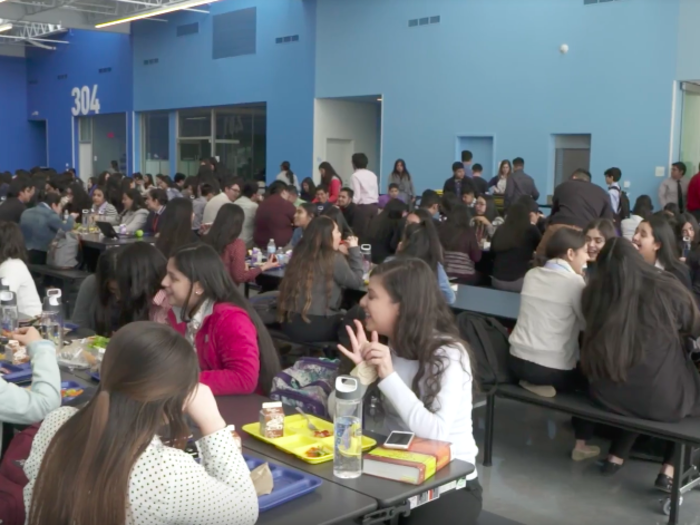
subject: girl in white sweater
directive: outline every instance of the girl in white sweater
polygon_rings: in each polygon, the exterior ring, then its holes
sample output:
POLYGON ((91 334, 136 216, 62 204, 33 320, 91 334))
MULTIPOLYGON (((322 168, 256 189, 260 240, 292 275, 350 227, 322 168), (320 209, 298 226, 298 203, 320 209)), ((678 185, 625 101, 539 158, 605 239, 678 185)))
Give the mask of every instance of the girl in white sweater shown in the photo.
MULTIPOLYGON (((376 369, 385 415, 385 433, 395 430, 413 431, 417 437, 452 442, 454 457, 475 465, 478 451, 472 432, 472 397, 473 379, 467 345, 460 337, 453 315, 442 296, 433 270, 421 259, 403 258, 383 263, 372 272, 367 293, 360 303, 366 314, 365 326, 372 334, 369 341, 361 324, 356 320, 356 333, 348 326, 352 350, 339 346, 340 350, 360 368, 376 369), (388 337, 389 346, 378 343, 380 335, 388 337)), ((440 523, 474 524, 480 512, 482 504, 481 488, 475 470, 468 478, 466 488, 446 493, 429 505, 415 509, 401 524, 418 525, 440 523)))

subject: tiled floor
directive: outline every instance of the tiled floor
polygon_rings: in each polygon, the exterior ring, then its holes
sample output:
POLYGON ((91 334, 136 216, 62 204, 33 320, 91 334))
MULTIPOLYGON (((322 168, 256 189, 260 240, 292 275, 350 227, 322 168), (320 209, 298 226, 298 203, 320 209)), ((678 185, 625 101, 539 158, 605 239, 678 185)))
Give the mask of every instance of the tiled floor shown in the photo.
MULTIPOLYGON (((631 459, 615 477, 601 477, 596 459, 576 464, 568 458, 574 439, 569 417, 555 412, 506 400, 497 400, 493 466, 487 469, 479 464, 479 477, 484 489, 484 508, 492 513, 529 525, 614 525, 629 524, 648 525, 665 524, 668 518, 662 514, 660 500, 664 495, 652 487, 660 465, 631 459)), ((700 489, 696 489, 685 496, 679 523, 683 525, 700 525, 700 489)), ((485 407, 475 409, 474 419, 477 444, 482 447, 485 407)), ((607 451, 607 443, 593 441, 602 448, 601 460, 607 451)))

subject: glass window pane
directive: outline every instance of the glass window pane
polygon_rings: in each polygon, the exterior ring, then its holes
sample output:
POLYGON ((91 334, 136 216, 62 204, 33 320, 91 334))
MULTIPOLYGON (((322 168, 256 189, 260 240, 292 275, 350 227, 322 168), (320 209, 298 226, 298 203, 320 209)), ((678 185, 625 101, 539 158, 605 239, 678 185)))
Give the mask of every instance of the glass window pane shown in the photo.
POLYGON ((178 112, 179 124, 179 137, 211 137, 211 111, 207 109, 200 110, 190 110, 178 112))
POLYGON ((148 160, 168 160, 169 156, 169 118, 168 114, 147 114, 144 116, 145 122, 145 149, 144 154, 148 160))
POLYGON ((253 115, 251 110, 247 108, 220 109, 216 110, 216 140, 236 140, 245 145, 249 145, 252 140, 252 125, 253 115))
POLYGON ((92 142, 92 117, 84 117, 79 119, 79 142, 87 143, 92 142))
POLYGON ((253 174, 256 180, 265 180, 266 156, 266 111, 263 107, 263 113, 255 115, 254 119, 253 152, 253 174))
POLYGON ((252 178, 252 146, 243 146, 239 144, 217 142, 216 147, 216 154, 219 158, 221 164, 225 166, 228 172, 237 177, 243 177, 248 179, 252 178))
POLYGON ((209 139, 203 140, 179 140, 178 171, 188 176, 194 176, 198 174, 200 163, 200 159, 211 157, 211 145, 209 139))

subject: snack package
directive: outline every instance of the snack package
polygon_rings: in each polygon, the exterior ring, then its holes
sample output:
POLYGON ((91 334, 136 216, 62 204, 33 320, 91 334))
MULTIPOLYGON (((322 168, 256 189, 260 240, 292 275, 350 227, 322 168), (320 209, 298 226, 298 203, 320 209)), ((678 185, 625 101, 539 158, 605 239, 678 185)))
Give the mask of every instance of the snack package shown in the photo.
POLYGON ((256 490, 256 493, 258 497, 270 494, 273 490, 274 486, 274 481, 268 463, 264 463, 251 471, 250 476, 256 490))
POLYGON ((270 402, 266 403, 263 403, 260 413, 260 432, 265 438, 270 439, 280 438, 284 436, 284 411, 281 402, 270 402))
POLYGON ((94 345, 94 338, 89 338, 72 341, 69 345, 64 346, 57 354, 58 362, 60 365, 75 369, 90 369, 98 372, 101 364, 104 353, 104 347, 94 345))
POLYGON ((19 341, 13 340, 9 340, 6 346, 6 359, 12 362, 12 364, 17 365, 23 364, 28 362, 29 358, 26 347, 22 346, 19 341))

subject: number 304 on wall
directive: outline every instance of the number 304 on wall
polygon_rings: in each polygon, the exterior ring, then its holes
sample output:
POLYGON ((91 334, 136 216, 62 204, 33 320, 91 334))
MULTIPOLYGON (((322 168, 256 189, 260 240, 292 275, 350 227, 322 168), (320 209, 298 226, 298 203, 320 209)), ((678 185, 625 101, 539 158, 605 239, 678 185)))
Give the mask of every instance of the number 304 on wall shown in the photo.
POLYGON ((98 86, 94 85, 91 90, 89 86, 83 86, 82 88, 76 87, 73 88, 71 94, 74 98, 74 106, 71 110, 73 116, 87 115, 92 112, 99 115, 100 109, 100 103, 97 97, 98 86))

